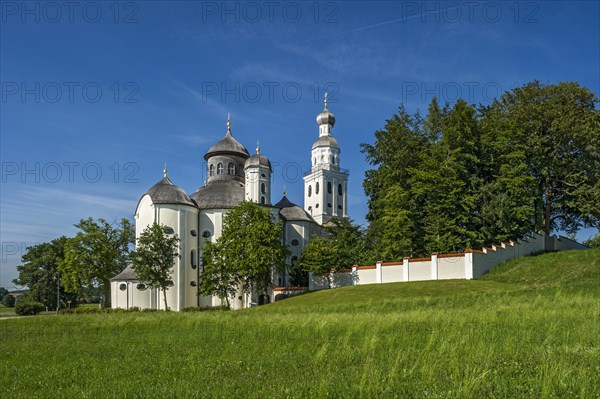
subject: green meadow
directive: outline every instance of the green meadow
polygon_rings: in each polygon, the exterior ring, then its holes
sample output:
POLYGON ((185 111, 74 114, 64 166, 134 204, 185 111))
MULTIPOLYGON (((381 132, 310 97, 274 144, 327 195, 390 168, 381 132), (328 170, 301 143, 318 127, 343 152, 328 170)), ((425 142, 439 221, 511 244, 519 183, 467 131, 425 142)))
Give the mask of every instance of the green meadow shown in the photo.
POLYGON ((541 254, 506 263, 477 281, 458 280, 357 286, 311 293, 249 310, 176 313, 152 312, 96 314, 45 315, 0 320, 0 397, 9 398, 78 398, 147 397, 264 398, 600 398, 600 250, 541 254))

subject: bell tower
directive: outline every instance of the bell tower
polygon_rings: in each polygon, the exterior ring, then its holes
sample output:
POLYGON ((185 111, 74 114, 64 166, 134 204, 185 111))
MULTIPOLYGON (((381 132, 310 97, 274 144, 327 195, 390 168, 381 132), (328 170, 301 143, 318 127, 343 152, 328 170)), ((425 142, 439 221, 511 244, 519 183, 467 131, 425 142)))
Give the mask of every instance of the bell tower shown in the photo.
POLYGON ((319 138, 312 144, 311 157, 311 170, 304 178, 304 208, 319 224, 323 224, 334 218, 340 218, 347 217, 347 184, 349 172, 340 168, 340 149, 336 139, 332 136, 332 130, 335 123, 335 115, 328 110, 327 92, 323 100, 325 106, 322 112, 318 114, 316 119, 319 130, 319 138))

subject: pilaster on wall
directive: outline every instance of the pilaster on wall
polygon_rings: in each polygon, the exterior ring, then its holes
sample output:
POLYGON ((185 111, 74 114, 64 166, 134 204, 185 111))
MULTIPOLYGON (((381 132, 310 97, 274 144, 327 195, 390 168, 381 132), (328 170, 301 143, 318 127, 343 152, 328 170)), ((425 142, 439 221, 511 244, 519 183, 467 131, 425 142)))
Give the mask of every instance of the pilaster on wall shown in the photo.
POLYGON ((438 254, 439 253, 435 252, 431 254, 431 279, 434 280, 438 280, 438 254))
POLYGON ((382 261, 377 261, 376 266, 376 283, 381 284, 382 282, 382 261))
POLYGON ((474 266, 473 257, 473 250, 471 249, 466 249, 465 252, 465 259, 464 263, 465 267, 465 279, 473 279, 473 270, 474 266))
POLYGON ((402 277, 402 281, 408 282, 409 280, 409 257, 404 257, 403 260, 402 277))

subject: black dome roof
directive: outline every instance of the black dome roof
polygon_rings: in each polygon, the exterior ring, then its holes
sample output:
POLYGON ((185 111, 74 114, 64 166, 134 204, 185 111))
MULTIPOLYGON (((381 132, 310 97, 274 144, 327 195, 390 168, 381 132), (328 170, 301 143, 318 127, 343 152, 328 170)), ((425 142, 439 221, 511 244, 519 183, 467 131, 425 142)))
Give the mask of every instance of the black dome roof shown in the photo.
POLYGON ((297 205, 288 200, 287 196, 284 195, 282 199, 278 203, 273 206, 277 208, 281 208, 279 212, 280 217, 287 221, 307 221, 315 223, 317 222, 303 209, 297 205))
POLYGON ((246 160, 245 164, 244 169, 249 167, 258 166, 269 167, 267 168, 272 169, 271 164, 267 157, 263 155, 258 154, 254 154, 246 160))
POLYGON ((206 186, 200 188, 190 196, 195 201, 197 206, 202 209, 226 209, 233 208, 244 200, 244 184, 237 180, 218 180, 209 182, 206 186))
POLYGON ((149 195, 153 203, 158 204, 180 204, 192 206, 196 206, 183 189, 173 184, 167 176, 166 176, 149 189, 144 195, 149 195))
POLYGON ((236 155, 241 157, 245 159, 249 157, 249 154, 246 148, 234 138, 229 129, 224 138, 219 141, 210 147, 204 158, 206 160, 215 155, 236 155))

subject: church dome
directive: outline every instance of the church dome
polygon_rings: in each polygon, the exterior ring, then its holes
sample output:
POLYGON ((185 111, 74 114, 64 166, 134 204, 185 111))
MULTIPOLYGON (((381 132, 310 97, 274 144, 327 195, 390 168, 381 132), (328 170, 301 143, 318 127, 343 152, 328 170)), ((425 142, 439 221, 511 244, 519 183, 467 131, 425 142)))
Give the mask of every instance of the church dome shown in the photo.
POLYGON ((144 195, 149 195, 154 204, 180 204, 184 205, 195 206, 194 202, 190 198, 183 189, 173 184, 167 176, 165 171, 165 176, 157 183, 148 190, 144 195))
POLYGON ((312 148, 313 150, 318 147, 332 147, 340 149, 336 139, 332 136, 321 136, 313 143, 312 148))
POLYGON ((230 128, 230 119, 228 119, 227 126, 227 132, 224 138, 219 141, 210 147, 207 153, 205 154, 204 159, 207 160, 215 155, 236 155, 241 157, 245 159, 250 155, 247 149, 232 136, 230 128))
POLYGON ((306 221, 316 223, 314 219, 303 209, 297 205, 288 200, 287 196, 285 194, 282 199, 278 203, 273 206, 280 209, 279 214, 283 220, 288 221, 306 221))
POLYGON ((318 126, 320 126, 326 124, 333 126, 335 125, 335 118, 334 114, 330 112, 327 108, 327 104, 323 111, 317 115, 316 119, 318 126))
POLYGON ((236 180, 217 180, 208 183, 206 186, 200 188, 190 196, 195 201, 197 206, 201 209, 228 209, 233 208, 243 201, 244 201, 244 184, 236 180))
POLYGON ((263 155, 258 154, 254 154, 246 160, 245 164, 244 169, 251 167, 260 167, 258 166, 266 167, 272 170, 271 165, 271 164, 267 157, 263 155))

